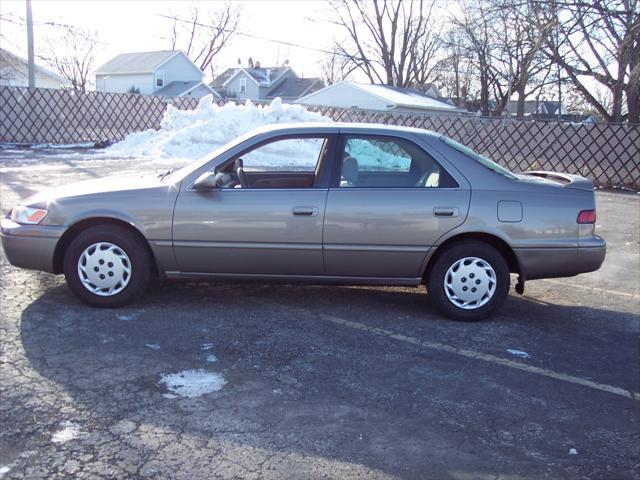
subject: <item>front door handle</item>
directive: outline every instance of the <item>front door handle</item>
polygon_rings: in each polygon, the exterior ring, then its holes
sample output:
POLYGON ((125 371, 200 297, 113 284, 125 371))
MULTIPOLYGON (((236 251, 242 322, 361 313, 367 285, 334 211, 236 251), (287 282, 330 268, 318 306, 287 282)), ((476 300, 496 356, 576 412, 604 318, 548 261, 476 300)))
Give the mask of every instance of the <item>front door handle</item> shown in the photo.
POLYGON ((300 206, 298 207, 294 207, 293 210, 293 215, 300 216, 317 216, 319 212, 319 211, 318 207, 304 206, 300 206))
POLYGON ((454 207, 434 207, 433 212, 435 216, 450 217, 456 217, 460 214, 458 208, 454 207))

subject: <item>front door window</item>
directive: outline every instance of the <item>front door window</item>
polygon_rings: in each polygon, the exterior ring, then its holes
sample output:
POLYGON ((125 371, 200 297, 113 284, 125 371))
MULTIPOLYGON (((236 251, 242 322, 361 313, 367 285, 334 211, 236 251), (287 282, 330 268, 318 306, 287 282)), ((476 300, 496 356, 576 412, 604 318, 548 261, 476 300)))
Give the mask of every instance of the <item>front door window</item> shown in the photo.
POLYGON ((277 140, 257 147, 240 155, 225 166, 220 170, 238 182, 230 181, 226 188, 313 188, 317 183, 320 161, 326 151, 327 139, 323 137, 297 137, 277 140))

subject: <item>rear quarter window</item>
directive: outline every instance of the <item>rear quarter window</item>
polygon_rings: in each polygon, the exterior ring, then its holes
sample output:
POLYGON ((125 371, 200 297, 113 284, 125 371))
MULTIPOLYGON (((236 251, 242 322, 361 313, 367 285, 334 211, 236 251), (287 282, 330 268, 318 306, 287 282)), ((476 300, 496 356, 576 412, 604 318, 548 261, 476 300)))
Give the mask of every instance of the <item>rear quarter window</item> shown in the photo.
POLYGON ((476 152, 470 148, 447 137, 442 136, 441 139, 444 143, 458 151, 466 156, 471 158, 485 167, 505 177, 513 180, 517 180, 517 177, 510 171, 504 167, 501 166, 492 160, 476 152))

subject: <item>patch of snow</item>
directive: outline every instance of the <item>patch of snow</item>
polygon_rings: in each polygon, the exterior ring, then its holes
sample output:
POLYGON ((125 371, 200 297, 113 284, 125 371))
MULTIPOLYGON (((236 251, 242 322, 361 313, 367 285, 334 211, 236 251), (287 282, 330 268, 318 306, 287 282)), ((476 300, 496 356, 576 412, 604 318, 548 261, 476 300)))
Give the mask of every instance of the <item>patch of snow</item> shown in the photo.
POLYGON ((165 398, 175 398, 175 395, 191 398, 218 391, 226 384, 224 377, 218 373, 205 371, 206 370, 186 370, 178 373, 161 375, 161 382, 169 390, 170 394, 164 394, 165 398))
POLYGON ((80 433, 79 427, 72 422, 67 421, 61 423, 62 429, 54 433, 51 438, 52 442, 57 443, 65 443, 78 437, 80 433))
POLYGON ((153 350, 159 350, 161 348, 159 344, 145 344, 145 347, 149 348, 153 350))
POLYGON ((568 453, 570 454, 568 455, 577 455, 578 453, 576 449, 575 448, 571 448, 568 453))
POLYGON ((274 99, 269 105, 258 106, 248 101, 242 106, 229 102, 222 106, 216 104, 211 94, 201 98, 195 110, 180 110, 168 104, 159 130, 152 129, 128 135, 124 140, 113 145, 104 151, 105 156, 128 157, 145 157, 185 159, 197 159, 236 138, 252 130, 268 124, 320 121, 332 121, 318 113, 308 111, 304 106, 295 104, 283 104, 280 98, 274 99))
POLYGON ((121 321, 132 321, 136 319, 136 315, 134 314, 123 314, 119 313, 121 314, 116 314, 116 318, 121 321))
POLYGON ((11 468, 7 466, 0 466, 0 478, 1 478, 11 470, 11 468))
POLYGON ((0 173, 5 173, 25 171, 33 172, 34 171, 46 171, 53 170, 72 169, 73 167, 69 165, 41 165, 37 166, 27 165, 26 166, 4 167, 0 168, 0 173))
POLYGON ((214 354, 210 354, 206 357, 206 361, 212 363, 217 361, 218 360, 216 356, 214 354))
POLYGON ((214 344, 212 343, 205 343, 201 345, 201 350, 204 351, 210 350, 214 348, 214 344))
POLYGON ((58 144, 53 144, 47 143, 30 145, 30 148, 35 149, 63 149, 86 148, 95 148, 95 142, 89 142, 87 143, 80 143, 58 144))
POLYGON ((521 358, 530 358, 530 356, 527 352, 519 350, 511 349, 507 349, 506 351, 511 354, 515 356, 517 356, 521 358))

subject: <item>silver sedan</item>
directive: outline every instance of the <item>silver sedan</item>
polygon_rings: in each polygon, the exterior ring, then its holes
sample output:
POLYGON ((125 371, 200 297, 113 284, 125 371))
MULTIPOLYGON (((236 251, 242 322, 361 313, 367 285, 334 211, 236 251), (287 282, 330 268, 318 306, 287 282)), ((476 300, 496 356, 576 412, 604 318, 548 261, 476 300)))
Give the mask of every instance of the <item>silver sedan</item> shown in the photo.
POLYGON ((1 224, 2 245, 10 262, 19 267, 64 274, 70 288, 82 300, 99 308, 125 305, 142 295, 153 277, 176 279, 255 279, 270 281, 426 286, 433 304, 448 317, 470 321, 486 318, 507 299, 512 273, 518 275, 516 290, 522 294, 525 280, 567 276, 597 270, 605 259, 605 241, 594 233, 595 201, 592 182, 579 176, 549 172, 513 173, 460 144, 438 134, 424 130, 376 125, 310 123, 263 128, 248 134, 180 170, 94 180, 61 187, 35 195, 14 208, 1 224))

